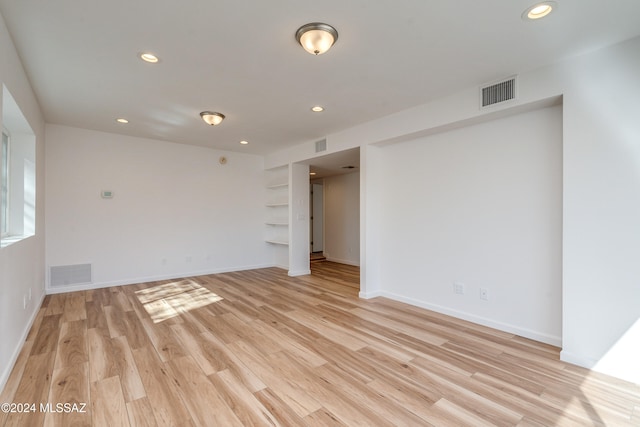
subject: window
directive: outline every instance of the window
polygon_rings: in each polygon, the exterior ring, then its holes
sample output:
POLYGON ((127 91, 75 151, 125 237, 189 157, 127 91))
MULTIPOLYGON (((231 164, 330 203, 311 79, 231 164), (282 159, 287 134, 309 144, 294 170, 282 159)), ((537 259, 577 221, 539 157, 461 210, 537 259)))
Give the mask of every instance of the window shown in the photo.
POLYGON ((0 165, 1 190, 0 209, 0 247, 4 247, 27 238, 35 234, 36 212, 36 152, 35 135, 29 124, 6 87, 2 88, 2 141, 0 165))
POLYGON ((8 206, 9 194, 9 136, 3 129, 2 134, 2 148, 0 157, 2 162, 1 169, 1 197, 0 204, 1 208, 0 215, 1 224, 0 231, 0 236, 6 236, 8 233, 8 217, 9 211, 8 206))

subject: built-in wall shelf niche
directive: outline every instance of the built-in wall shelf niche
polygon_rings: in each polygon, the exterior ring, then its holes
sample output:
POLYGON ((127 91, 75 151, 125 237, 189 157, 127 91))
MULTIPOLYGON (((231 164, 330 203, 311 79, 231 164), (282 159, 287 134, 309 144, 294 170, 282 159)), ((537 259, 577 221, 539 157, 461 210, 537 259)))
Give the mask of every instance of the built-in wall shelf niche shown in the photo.
POLYGON ((289 168, 286 166, 266 171, 266 189, 267 187, 265 206, 266 206, 265 235, 265 241, 273 246, 275 264, 284 268, 288 268, 289 220, 289 168))
POLYGON ((278 183, 280 184, 276 184, 270 185, 266 188, 270 189, 274 189, 287 188, 288 186, 288 184, 286 183, 278 183))

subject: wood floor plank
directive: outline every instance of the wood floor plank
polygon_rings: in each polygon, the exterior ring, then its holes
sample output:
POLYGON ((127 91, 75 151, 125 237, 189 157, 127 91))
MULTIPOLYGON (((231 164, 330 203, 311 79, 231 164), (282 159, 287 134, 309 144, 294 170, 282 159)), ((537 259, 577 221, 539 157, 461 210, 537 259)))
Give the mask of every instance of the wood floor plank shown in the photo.
POLYGON ((62 427, 71 426, 88 426, 92 425, 91 411, 91 398, 89 392, 89 375, 88 362, 79 362, 73 365, 62 367, 54 370, 51 385, 51 389, 48 401, 54 410, 46 412, 45 421, 44 426, 58 426, 62 427), (64 406, 58 408, 59 403, 64 406))
POLYGON ((116 376, 94 382, 92 382, 90 391, 92 407, 91 406, 92 424, 95 427, 130 426, 125 402, 122 393, 119 377, 116 376))
POLYGON ((155 420, 153 408, 146 397, 129 402, 126 403, 129 420, 131 427, 157 427, 157 424, 155 420))
POLYGON ((208 425, 233 426, 237 426, 241 427, 242 423, 231 408, 226 404, 225 400, 215 386, 204 374, 190 356, 175 358, 168 362, 168 366, 177 388, 192 418, 196 424, 204 426, 208 425))
POLYGON ((56 350, 60 328, 60 322, 62 315, 60 314, 53 315, 45 316, 44 317, 39 327, 38 333, 35 338, 31 353, 33 355, 48 353, 56 350))
MULTIPOLYGON (((0 395, 0 403, 7 403, 16 402, 14 398, 19 385, 24 375, 26 366, 29 359, 29 355, 33 344, 33 340, 27 340, 21 350, 13 369, 0 395)), ((9 413, 8 412, 0 411, 0 426, 4 426, 9 413)))
POLYGON ((86 320, 87 316, 85 304, 85 296, 83 292, 76 292, 74 293, 69 293, 65 294, 64 305, 62 311, 62 315, 61 322, 68 322, 82 320, 86 320))
POLYGON ((342 388, 329 381, 318 381, 314 371, 297 363, 295 359, 284 352, 279 352, 267 356, 272 365, 280 367, 281 372, 289 378, 296 378, 295 382, 301 392, 306 394, 315 400, 322 403, 322 407, 328 411, 345 424, 355 426, 369 426, 373 425, 393 427, 394 423, 389 420, 374 415, 370 409, 354 403, 351 396, 344 392, 342 388))
POLYGON ((33 342, 38 332, 43 319, 46 313, 47 308, 43 306, 39 309, 29 332, 26 338, 26 342, 33 342))
POLYGON ((59 336, 56 352, 55 369, 72 366, 88 362, 87 333, 87 320, 77 320, 62 323, 59 336))
POLYGON ((228 346, 242 361, 246 366, 250 366, 252 371, 263 381, 268 384, 270 389, 282 400, 300 417, 304 417, 313 412, 322 408, 322 404, 298 385, 298 378, 293 378, 289 376, 284 366, 276 365, 271 365, 270 361, 256 349, 241 341, 237 341, 228 346))
POLYGON ((133 356, 135 361, 150 403, 153 409, 155 419, 158 426, 166 426, 181 425, 192 419, 184 404, 176 388, 176 385, 168 375, 166 365, 160 360, 158 355, 152 347, 144 347, 142 348, 133 350, 133 356))
MULTIPOLYGON (((5 422, 5 426, 37 426, 43 424, 45 413, 39 410, 40 403, 46 403, 48 399, 54 365, 55 351, 31 355, 27 360, 21 380, 11 402, 15 403, 35 405, 35 411, 9 413, 5 422)), ((50 317, 59 317, 59 315, 55 315, 50 317)))
POLYGON ((146 396, 146 392, 139 374, 131 349, 125 336, 121 336, 112 339, 112 348, 114 352, 117 369, 123 391, 125 402, 128 402, 142 398, 146 396))
POLYGON ((208 355, 215 357, 215 360, 221 363, 220 367, 217 371, 228 369, 236 378, 240 380, 249 391, 253 393, 262 390, 267 387, 263 381, 257 376, 255 372, 246 365, 243 360, 220 340, 208 331, 200 335, 205 340, 203 347, 208 355))
POLYGON ((295 427, 305 425, 302 418, 287 404, 271 390, 266 388, 254 393, 254 394, 258 400, 281 425, 289 427, 295 427))
POLYGON ((124 312, 116 305, 110 305, 103 308, 105 314, 107 325, 111 338, 126 335, 127 330, 125 322, 124 312))
POLYGON ((281 425, 277 418, 257 399, 231 371, 224 370, 212 375, 209 378, 214 387, 220 392, 221 397, 226 403, 228 407, 233 409, 234 413, 243 425, 264 425, 279 426, 281 425))
POLYGON ((173 358, 182 357, 186 355, 180 343, 173 333, 168 323, 162 322, 155 323, 149 319, 142 319, 142 324, 153 347, 163 362, 165 362, 173 358))
POLYGON ((94 382, 114 376, 118 375, 119 371, 117 358, 117 354, 113 346, 113 343, 107 331, 101 329, 93 328, 87 330, 87 341, 89 357, 89 363, 90 381, 94 382))
POLYGON ((292 278, 283 269, 271 268, 169 280, 46 296, 1 397, 5 401, 42 404, 88 401, 89 411, 85 414, 42 412, 0 414, 0 426, 111 425, 193 426, 198 425, 265 425, 300 426, 308 425, 445 426, 640 426, 640 386, 559 361, 560 349, 480 325, 383 298, 358 299, 359 268, 324 261, 311 263, 312 275, 292 278))

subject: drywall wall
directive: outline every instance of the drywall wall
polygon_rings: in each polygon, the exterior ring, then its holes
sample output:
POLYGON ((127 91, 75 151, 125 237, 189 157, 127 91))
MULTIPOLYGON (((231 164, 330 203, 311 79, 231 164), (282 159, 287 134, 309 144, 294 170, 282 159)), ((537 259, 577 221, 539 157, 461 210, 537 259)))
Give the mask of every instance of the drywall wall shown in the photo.
POLYGON ((575 59, 567 69, 564 129, 564 258, 563 359, 591 367, 640 384, 640 299, 640 130, 640 38, 575 59))
MULTIPOLYGON (((362 155, 361 176, 361 297, 380 296, 382 287, 379 266, 386 261, 380 255, 380 207, 386 202, 377 194, 380 184, 377 169, 383 162, 378 145, 407 141, 538 107, 563 97, 563 230, 562 359, 640 384, 640 369, 634 361, 640 360, 640 288, 638 280, 640 265, 634 255, 639 253, 640 241, 638 206, 640 190, 636 160, 640 128, 637 121, 640 95, 640 37, 536 69, 522 72, 518 75, 518 100, 486 110, 478 110, 478 87, 470 87, 429 103, 327 136, 328 154, 360 146, 362 155)), ((265 164, 271 167, 314 157, 312 141, 267 156, 265 164)))
MULTIPOLYGON (((47 125, 47 179, 46 218, 48 226, 46 248, 46 267, 91 263, 93 275, 91 286, 104 286, 207 273, 262 267, 273 264, 264 238, 265 196, 263 161, 261 157, 236 153, 225 153, 205 148, 98 132, 55 125, 47 125), (113 198, 107 199, 100 197, 103 190, 113 191, 113 198), (220 164, 219 159, 223 154, 228 160, 226 164, 220 164)), ((50 289, 55 293, 64 289, 50 289)))
POLYGON ((381 226, 381 278, 383 292, 401 300, 556 345, 561 344, 562 107, 558 106, 521 114, 389 146, 383 148, 384 166, 377 171, 381 176, 382 221, 381 226), (454 294, 454 282, 464 287, 464 294, 454 294), (480 289, 487 290, 487 300, 481 300, 480 289))
POLYGON ((324 254, 328 260, 356 266, 360 265, 360 214, 359 210, 360 204, 360 196, 359 185, 360 177, 358 172, 330 177, 324 179, 324 254))
POLYGON ((289 269, 288 274, 291 276, 297 276, 310 274, 310 263, 309 254, 310 246, 309 229, 310 225, 309 212, 310 195, 309 188, 309 165, 303 164, 290 164, 289 171, 289 269))
MULTIPOLYGON (((35 235, 0 249, 0 343, 0 390, 3 389, 44 295, 44 234, 45 230, 44 213, 44 172, 45 168, 44 155, 44 121, 38 104, 6 27, 3 19, 0 15, 0 82, 10 93, 36 137, 36 212, 35 235), (22 306, 27 295, 26 307, 22 306), (31 291, 31 300, 27 298, 31 291)), ((10 126, 9 122, 0 124, 10 126)))

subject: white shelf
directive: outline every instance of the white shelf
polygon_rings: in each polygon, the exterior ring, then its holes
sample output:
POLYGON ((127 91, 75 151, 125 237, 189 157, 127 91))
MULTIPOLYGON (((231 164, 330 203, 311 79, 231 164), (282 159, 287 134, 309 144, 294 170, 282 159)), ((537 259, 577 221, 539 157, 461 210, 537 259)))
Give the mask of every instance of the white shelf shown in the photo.
POLYGON ((274 222, 268 222, 264 223, 267 225, 276 226, 287 226, 290 224, 287 222, 278 222, 272 221, 274 222))
POLYGON ((268 207, 273 207, 288 206, 288 203, 286 202, 282 202, 284 203, 271 203, 265 205, 268 207))
POLYGON ((282 183, 284 184, 277 184, 271 185, 266 188, 270 189, 277 189, 281 188, 288 187, 288 184, 286 183, 282 183))
POLYGON ((288 242, 284 241, 272 240, 266 240, 266 242, 272 244, 288 246, 288 242))

